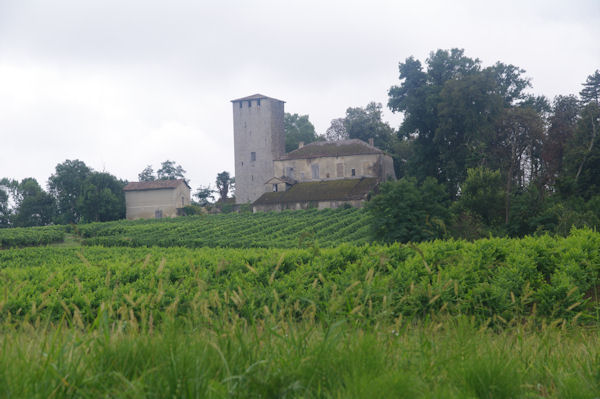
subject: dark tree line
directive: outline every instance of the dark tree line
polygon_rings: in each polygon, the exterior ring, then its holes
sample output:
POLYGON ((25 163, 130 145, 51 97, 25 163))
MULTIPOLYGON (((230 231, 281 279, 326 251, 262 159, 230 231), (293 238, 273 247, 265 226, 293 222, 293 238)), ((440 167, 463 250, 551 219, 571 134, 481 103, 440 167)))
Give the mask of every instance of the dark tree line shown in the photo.
POLYGON ((540 232, 565 233, 573 226, 600 226, 600 149, 598 128, 600 120, 600 70, 588 77, 578 97, 574 95, 557 96, 553 101, 529 94, 526 90, 531 86, 522 69, 499 62, 485 69, 479 60, 467 57, 462 49, 432 51, 424 65, 411 56, 399 64, 400 84, 390 88, 388 106, 392 111, 404 113, 404 120, 387 147, 382 146, 395 157, 397 175, 403 179, 382 189, 382 198, 376 198, 369 206, 374 215, 384 215, 401 206, 398 200, 391 200, 394 190, 421 191, 421 195, 402 199, 411 203, 410 209, 417 214, 425 207, 421 202, 431 190, 431 177, 444 190, 438 201, 449 206, 448 215, 425 211, 418 225, 409 221, 415 215, 408 215, 408 210, 393 221, 387 221, 388 228, 376 227, 379 237, 391 240, 409 241, 423 236, 422 231, 436 232, 432 237, 449 236, 475 238, 491 233, 518 236, 540 232))
POLYGON ((123 189, 126 183, 105 172, 97 172, 86 166, 84 162, 77 160, 68 160, 56 166, 55 171, 48 180, 48 191, 44 191, 36 179, 26 178, 20 181, 4 178, 0 182, 0 227, 20 227, 41 226, 51 224, 68 224, 72 223, 115 220, 125 217, 125 201, 123 189))

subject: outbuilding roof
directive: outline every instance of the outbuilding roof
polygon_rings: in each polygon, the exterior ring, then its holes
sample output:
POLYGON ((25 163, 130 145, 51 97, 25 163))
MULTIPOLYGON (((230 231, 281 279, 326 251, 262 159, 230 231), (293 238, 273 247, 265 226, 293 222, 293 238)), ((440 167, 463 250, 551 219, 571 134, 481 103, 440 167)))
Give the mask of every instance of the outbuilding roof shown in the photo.
POLYGON ((230 101, 233 102, 246 101, 251 100, 268 99, 286 103, 285 102, 285 101, 280 100, 257 93, 257 94, 252 95, 236 99, 230 101))
POLYGON ((351 179, 305 182, 296 184, 286 191, 265 193, 252 204, 257 205, 266 205, 282 203, 288 203, 318 201, 344 201, 365 199, 370 192, 377 187, 378 182, 378 178, 361 178, 357 179, 351 179))
POLYGON ((293 185, 297 183, 297 180, 291 178, 287 176, 283 176, 279 177, 273 177, 266 181, 265 184, 282 183, 286 183, 290 185, 293 185))
POLYGON ((280 157, 279 160, 303 159, 325 157, 334 157, 354 155, 373 154, 383 154, 383 151, 359 139, 348 139, 350 140, 332 141, 320 141, 307 144, 302 147, 288 153, 280 157))
POLYGON ((184 179, 177 179, 175 180, 156 180, 152 181, 132 182, 128 183, 123 189, 125 191, 139 191, 148 190, 169 189, 173 189, 177 188, 181 184, 185 184, 189 189, 190 187, 184 179))

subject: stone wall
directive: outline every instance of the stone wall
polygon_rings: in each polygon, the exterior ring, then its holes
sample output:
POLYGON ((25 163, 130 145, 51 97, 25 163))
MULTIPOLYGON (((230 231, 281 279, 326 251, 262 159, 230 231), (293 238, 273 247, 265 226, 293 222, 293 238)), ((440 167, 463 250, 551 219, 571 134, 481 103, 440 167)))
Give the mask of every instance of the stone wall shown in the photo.
POLYGON ((264 183, 274 176, 273 161, 285 153, 284 118, 284 102, 264 97, 260 99, 238 100, 233 100, 234 143, 236 194, 236 203, 241 204, 255 201, 264 191, 264 183))
POLYGON ((354 155, 334 157, 325 157, 301 159, 283 160, 278 160, 274 161, 274 172, 276 177, 287 176, 301 182, 320 180, 330 180, 369 177, 376 177, 382 180, 386 180, 390 176, 395 179, 393 165, 393 161, 390 156, 381 154, 366 154, 362 155, 354 155), (315 166, 318 166, 319 177, 314 178, 313 172, 315 166), (289 176, 291 170, 293 176, 289 176))

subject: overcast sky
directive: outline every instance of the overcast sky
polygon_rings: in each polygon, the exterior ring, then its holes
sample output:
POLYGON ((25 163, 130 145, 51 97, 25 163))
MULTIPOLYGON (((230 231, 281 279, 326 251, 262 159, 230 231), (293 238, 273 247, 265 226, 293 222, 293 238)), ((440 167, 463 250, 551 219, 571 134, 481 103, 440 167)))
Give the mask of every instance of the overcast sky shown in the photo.
MULTIPOLYGON (((530 92, 551 98, 559 94, 577 94, 586 78, 600 67, 600 0, 538 1, 414 1, 241 1, 13 0, 0 0, 0 177, 18 178, 35 177, 44 188, 57 163, 78 158, 97 171, 107 171, 122 179, 136 182, 138 173, 149 163, 156 170, 164 159, 174 160, 183 166, 193 188, 213 182, 217 173, 226 170, 233 174, 232 99, 259 93, 286 101, 286 112, 308 114, 318 133, 324 133, 332 119, 343 116, 347 107, 365 106, 371 101, 387 104, 387 90, 398 82, 398 63, 411 56, 423 61, 436 49, 464 48, 467 56, 480 59, 485 67, 499 61, 521 67, 532 80, 530 92)), ((385 109, 385 119, 396 129, 402 118, 385 109)))

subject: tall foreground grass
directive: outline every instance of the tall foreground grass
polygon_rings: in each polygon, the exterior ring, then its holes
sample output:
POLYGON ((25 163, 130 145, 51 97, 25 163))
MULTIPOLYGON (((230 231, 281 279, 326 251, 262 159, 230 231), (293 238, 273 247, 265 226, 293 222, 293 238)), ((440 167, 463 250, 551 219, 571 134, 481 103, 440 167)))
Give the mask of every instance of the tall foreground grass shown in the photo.
POLYGON ((549 328, 531 330, 514 327, 498 332, 476 326, 465 318, 384 327, 360 329, 345 321, 323 324, 285 323, 253 325, 233 324, 219 328, 192 328, 176 323, 166 323, 151 333, 139 333, 126 329, 106 329, 101 326, 90 331, 61 327, 6 331, 0 335, 0 398, 11 398, 326 398, 596 398, 600 393, 600 341, 597 330, 549 328))

